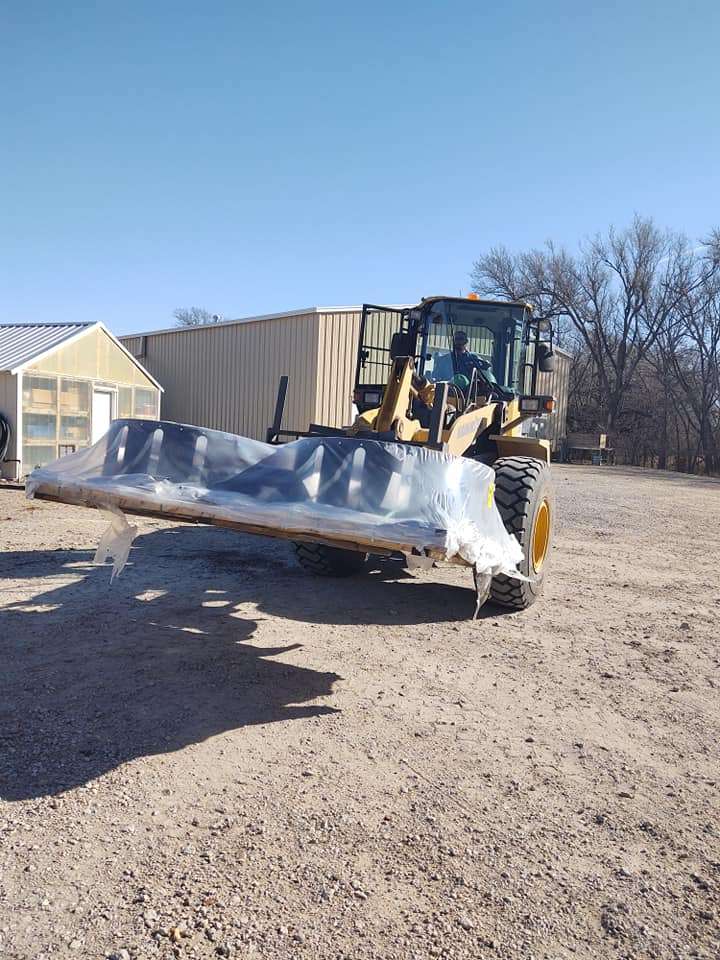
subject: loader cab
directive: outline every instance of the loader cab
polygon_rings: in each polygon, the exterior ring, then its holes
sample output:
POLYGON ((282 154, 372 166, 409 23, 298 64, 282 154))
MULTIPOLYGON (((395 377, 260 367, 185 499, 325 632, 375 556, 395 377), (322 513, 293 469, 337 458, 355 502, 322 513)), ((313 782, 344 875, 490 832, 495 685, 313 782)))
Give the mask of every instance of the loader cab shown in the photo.
POLYGON ((504 393, 513 394, 521 391, 520 383, 526 351, 525 335, 527 305, 487 303, 477 300, 448 299, 431 300, 424 311, 418 373, 433 381, 452 380, 455 375, 467 375, 470 368, 475 367, 504 393))
POLYGON ((538 366, 541 357, 545 357, 545 369, 550 349, 541 342, 544 334, 538 322, 533 319, 532 308, 528 303, 492 301, 468 298, 434 297, 425 299, 415 307, 386 307, 365 304, 362 314, 354 396, 355 403, 360 413, 380 405, 394 357, 415 356, 417 374, 433 381, 450 381, 468 368, 468 361, 463 359, 456 348, 456 336, 460 331, 467 336, 467 352, 473 360, 470 364, 486 371, 485 376, 478 375, 478 387, 496 395, 498 399, 508 399, 523 393, 534 393, 538 366), (528 354, 534 359, 528 363, 528 354))

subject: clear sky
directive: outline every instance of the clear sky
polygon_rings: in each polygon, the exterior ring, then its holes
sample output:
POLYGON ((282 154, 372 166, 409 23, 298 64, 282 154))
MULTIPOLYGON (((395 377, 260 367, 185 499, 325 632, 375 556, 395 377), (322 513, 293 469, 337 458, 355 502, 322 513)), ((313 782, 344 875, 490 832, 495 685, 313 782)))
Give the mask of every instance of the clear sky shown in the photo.
POLYGON ((312 305, 415 301, 426 294, 467 292, 472 261, 494 243, 521 248, 551 239, 570 244, 610 224, 624 225, 636 211, 699 238, 720 221, 720 4, 716 1, 634 0, 618 3, 386 0, 357 3, 157 0, 138 2, 0 0, 0 321, 102 320, 119 333, 171 325, 174 307, 199 305, 230 318, 312 305))

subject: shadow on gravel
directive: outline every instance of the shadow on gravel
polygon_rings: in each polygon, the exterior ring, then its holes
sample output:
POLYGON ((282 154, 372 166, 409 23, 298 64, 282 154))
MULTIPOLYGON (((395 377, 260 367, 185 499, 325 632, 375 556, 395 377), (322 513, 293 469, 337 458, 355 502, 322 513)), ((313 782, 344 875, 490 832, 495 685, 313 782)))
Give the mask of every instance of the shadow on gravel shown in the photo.
POLYGON ((468 619, 473 609, 473 590, 414 578, 397 562, 383 561, 365 575, 343 580, 318 580, 297 567, 289 545, 205 527, 178 526, 139 536, 127 567, 111 586, 108 568, 93 567, 90 551, 22 551, 0 554, 0 598, 5 578, 46 581, 30 601, 0 605, 0 799, 13 800, 56 794, 86 782, 135 757, 173 751, 241 726, 321 716, 336 712, 332 707, 310 702, 331 694, 337 674, 320 672, 272 659, 302 645, 285 643, 262 648, 250 642, 263 615, 307 623, 417 624, 468 619))
POLYGON ((173 751, 241 726, 316 717, 336 713, 335 708, 311 702, 331 694, 337 676, 272 659, 301 646, 284 642, 262 649, 250 642, 258 624, 252 613, 237 609, 250 599, 248 562, 260 589, 273 580, 273 563, 235 549, 236 564, 217 563, 217 555, 201 548, 209 531, 169 529, 139 539, 142 562, 128 567, 114 584, 109 585, 109 569, 91 566, 92 554, 78 551, 6 552, 0 556, 0 599, 3 578, 57 578, 57 583, 34 594, 30 602, 0 605, 0 799, 17 800, 56 794, 85 783, 135 757, 173 751))

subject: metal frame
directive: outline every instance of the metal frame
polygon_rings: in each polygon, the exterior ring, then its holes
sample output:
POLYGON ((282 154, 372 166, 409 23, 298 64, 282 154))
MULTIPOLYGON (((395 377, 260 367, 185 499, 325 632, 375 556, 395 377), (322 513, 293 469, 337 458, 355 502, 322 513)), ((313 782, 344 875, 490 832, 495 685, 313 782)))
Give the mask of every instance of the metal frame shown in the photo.
MULTIPOLYGON (((433 297, 424 299, 415 307, 401 309, 375 304, 363 304, 359 335, 355 374, 354 391, 378 389, 382 393, 385 383, 360 384, 360 375, 364 362, 365 334, 368 313, 372 311, 398 314, 400 318, 400 332, 409 334, 411 338, 411 353, 420 358, 418 374, 422 375, 424 371, 428 340, 431 331, 427 319, 433 305, 440 302, 469 304, 474 302, 479 307, 514 307, 523 309, 522 332, 521 342, 525 347, 529 343, 530 330, 533 320, 527 315, 532 311, 530 305, 522 301, 502 301, 484 300, 470 301, 466 298, 458 297, 433 297), (420 311, 419 321, 410 322, 411 312, 420 311), (418 338, 422 339, 418 352, 418 338)), ((521 362, 518 368, 518 376, 520 380, 524 379, 523 371, 532 364, 521 362)), ((508 343, 504 359, 507 364, 508 354, 512 358, 514 346, 508 343)), ((390 347, 373 347, 373 349, 390 354, 390 347)), ((501 391, 497 388, 507 400, 507 391, 501 391)), ((535 388, 536 375, 533 382, 533 393, 535 388)), ((539 329, 536 328, 536 336, 539 337, 539 329)), ((523 390, 519 389, 517 394, 523 394, 523 390)), ((523 382, 517 385, 522 388, 523 382)))
POLYGON ((447 406, 448 390, 449 386, 447 382, 441 382, 436 385, 435 392, 431 414, 427 446, 436 449, 442 449, 443 445, 442 441, 442 437, 445 421, 445 415, 447 406))
POLYGON ((209 524, 240 532, 293 541, 315 542, 342 549, 391 557, 403 554, 424 555, 431 559, 448 562, 455 565, 466 566, 471 565, 458 554, 448 558, 445 551, 439 544, 426 547, 423 554, 419 554, 416 546, 408 543, 380 541, 375 538, 365 540, 349 540, 324 536, 313 529, 304 530, 272 528, 247 523, 223 520, 202 510, 202 505, 185 504, 183 508, 170 512, 155 508, 145 508, 128 502, 120 495, 109 494, 105 491, 86 491, 81 496, 65 489, 61 484, 45 482, 34 494, 35 499, 93 508, 106 509, 109 502, 127 515, 156 518, 191 524, 209 524))
POLYGON ((524 371, 529 367, 531 371, 531 385, 530 396, 535 396, 537 388, 537 379, 539 371, 539 363, 537 351, 538 345, 543 344, 547 344, 552 351, 552 344, 554 332, 551 324, 550 335, 547 340, 540 339, 540 322, 547 319, 543 317, 530 318, 527 322, 527 327, 525 337, 526 348, 533 345, 535 349, 532 362, 527 361, 523 363, 521 369, 524 371), (534 339, 531 339, 531 333, 535 334, 534 339))
POLYGON ((289 379, 289 375, 283 375, 280 379, 278 392, 272 425, 267 429, 266 440, 269 443, 278 443, 280 434, 285 432, 280 429, 286 401, 289 379))
MULTIPOLYGON (((369 312, 374 311, 399 315, 400 321, 400 332, 412 332, 408 320, 411 308, 402 308, 370 304, 363 304, 362 309, 356 359, 354 386, 355 390, 360 388, 360 372, 364 365, 363 349, 365 345, 364 341, 367 317, 369 312)), ((362 387, 371 389, 378 388, 381 394, 386 382, 376 384, 363 384, 362 387)), ((390 354, 390 345, 386 347, 372 347, 380 352, 390 354)), ((415 350, 416 342, 413 342, 413 353, 415 350)))

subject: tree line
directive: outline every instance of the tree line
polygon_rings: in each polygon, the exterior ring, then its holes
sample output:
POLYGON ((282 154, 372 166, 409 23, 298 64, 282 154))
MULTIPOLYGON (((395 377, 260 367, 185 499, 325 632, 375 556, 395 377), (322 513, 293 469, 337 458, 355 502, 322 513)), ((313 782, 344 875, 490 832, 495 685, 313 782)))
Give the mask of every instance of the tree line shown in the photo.
POLYGON ((571 353, 568 432, 605 433, 618 462, 691 472, 720 473, 720 230, 715 230, 695 246, 683 234, 659 228, 652 220, 637 216, 627 229, 599 234, 572 252, 548 242, 543 248, 516 253, 496 246, 479 257, 471 272, 473 288, 479 295, 530 301, 553 322, 556 344, 571 353))

